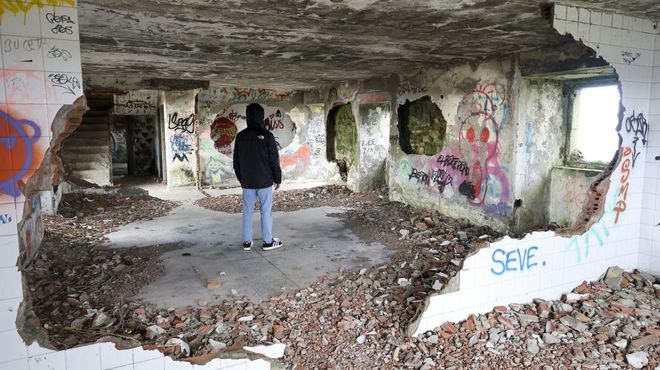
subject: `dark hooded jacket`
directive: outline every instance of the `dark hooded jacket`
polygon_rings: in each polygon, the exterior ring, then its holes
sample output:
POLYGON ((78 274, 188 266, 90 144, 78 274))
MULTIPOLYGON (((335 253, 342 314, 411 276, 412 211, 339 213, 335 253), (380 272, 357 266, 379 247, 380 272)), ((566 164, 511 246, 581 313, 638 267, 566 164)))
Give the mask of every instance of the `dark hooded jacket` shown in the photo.
POLYGON ((265 128, 264 115, 264 109, 258 104, 254 103, 247 106, 246 113, 247 128, 238 133, 235 142, 233 156, 233 168, 242 188, 255 189, 267 188, 273 185, 273 183, 280 184, 282 180, 277 144, 273 134, 265 128))

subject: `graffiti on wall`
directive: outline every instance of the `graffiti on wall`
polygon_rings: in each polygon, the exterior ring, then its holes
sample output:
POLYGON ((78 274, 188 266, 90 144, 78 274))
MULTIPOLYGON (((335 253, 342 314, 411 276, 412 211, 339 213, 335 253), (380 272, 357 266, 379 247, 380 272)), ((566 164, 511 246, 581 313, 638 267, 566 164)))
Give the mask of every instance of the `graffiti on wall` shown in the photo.
POLYGON ((621 54, 623 62, 629 65, 636 61, 641 55, 641 53, 637 52, 626 51, 622 51, 621 54))
POLYGON ((570 176, 566 178, 564 185, 564 194, 563 199, 566 207, 578 207, 582 206, 584 198, 586 197, 586 185, 578 180, 578 177, 570 176))
POLYGON ((312 152, 312 148, 307 144, 305 144, 293 152, 285 152, 280 155, 280 164, 283 170, 293 167, 292 171, 296 173, 303 173, 310 167, 312 152))
POLYGON ((8 224, 12 222, 13 220, 11 216, 12 215, 6 214, 0 214, 0 223, 4 224, 8 224))
POLYGON ((188 155, 192 155, 192 135, 185 133, 177 133, 170 136, 170 141, 173 157, 173 162, 178 160, 180 162, 184 161, 189 162, 188 155))
POLYGON ((644 117, 642 113, 635 115, 634 110, 631 116, 627 117, 625 121, 625 128, 627 133, 631 133, 634 135, 632 141, 633 146, 632 165, 633 169, 637 158, 640 154, 638 150, 638 143, 641 139, 641 147, 645 147, 647 143, 648 125, 646 118, 644 117))
POLYGON ((620 168, 621 172, 621 176, 620 180, 621 184, 621 187, 618 193, 618 199, 614 208, 613 209, 616 214, 615 216, 614 223, 618 223, 620 213, 624 212, 627 208, 627 202, 626 204, 628 194, 631 163, 630 156, 632 152, 629 147, 622 148, 622 156, 623 160, 620 168))
POLYGON ((238 113, 234 110, 230 108, 227 108, 216 114, 216 116, 210 128, 210 136, 214 143, 214 147, 221 153, 228 156, 231 156, 233 152, 233 143, 238 131, 236 124, 237 120, 241 119, 245 119, 245 116, 238 113))
POLYGON ((539 267, 546 267, 546 261, 539 261, 536 254, 539 248, 538 246, 532 246, 527 248, 516 248, 509 251, 506 251, 500 248, 495 249, 490 257, 494 265, 494 266, 490 268, 491 273, 495 275, 502 275, 509 272, 516 272, 523 273, 539 267))
POLYGON ((194 122, 195 124, 195 114, 193 113, 187 116, 183 115, 181 116, 176 112, 168 115, 168 128, 176 132, 193 134, 195 131, 194 122))
POLYGON ((473 198, 468 200, 472 203, 483 207, 488 210, 498 214, 503 205, 506 210, 509 197, 509 184, 507 175, 499 163, 499 133, 507 118, 507 104, 504 98, 498 94, 496 84, 492 82, 483 82, 476 89, 464 96, 457 108, 457 115, 459 123, 459 153, 470 169, 470 177, 464 181, 469 181, 468 186, 474 186, 473 198))
MULTIPOLYGON (((417 156, 414 168, 407 160, 401 162, 399 170, 400 177, 419 184, 427 184, 435 193, 442 194, 449 188, 464 197, 469 203, 480 207, 488 214, 507 215, 509 210, 510 187, 508 177, 508 168, 500 164, 499 133, 506 121, 508 107, 503 94, 499 93, 495 82, 483 82, 475 89, 463 96, 457 108, 457 146, 447 148, 430 158, 417 156), (402 167, 408 168, 406 172, 402 174, 402 167)), ((391 142, 398 142, 395 138, 391 142)))
POLYGON ((74 31, 74 26, 76 23, 72 20, 70 16, 65 14, 59 14, 55 11, 46 13, 46 19, 49 24, 50 32, 55 35, 63 34, 68 35, 73 35, 74 31))
POLYGON ((151 92, 134 91, 123 95, 113 95, 114 102, 113 109, 113 114, 120 115, 156 115, 157 113, 156 101, 157 97, 151 92))
POLYGON ((20 197, 22 193, 19 189, 18 184, 26 177, 32 174, 33 170, 40 160, 43 153, 38 153, 35 146, 40 137, 41 133, 40 127, 33 121, 15 118, 6 112, 0 111, 0 132, 3 132, 3 137, 0 137, 0 157, 4 160, 11 158, 11 169, 13 171, 0 171, 0 194, 5 194, 15 198, 20 197))
POLYGON ((76 0, 32 0, 28 2, 14 1, 0 1, 0 20, 6 12, 16 15, 20 13, 27 15, 33 7, 37 7, 41 9, 47 6, 55 7, 62 6, 76 7, 76 0))
POLYGON ((42 219, 41 198, 40 196, 36 196, 32 202, 32 211, 30 217, 21 222, 18 232, 19 232, 20 249, 22 252, 20 258, 21 264, 25 264, 26 262, 31 260, 34 256, 43 239, 44 231, 42 219))
POLYGON ((201 106, 202 108, 211 109, 218 101, 231 102, 266 101, 283 101, 289 99, 293 92, 280 91, 263 88, 248 88, 226 87, 217 89, 203 90, 200 94, 201 106))

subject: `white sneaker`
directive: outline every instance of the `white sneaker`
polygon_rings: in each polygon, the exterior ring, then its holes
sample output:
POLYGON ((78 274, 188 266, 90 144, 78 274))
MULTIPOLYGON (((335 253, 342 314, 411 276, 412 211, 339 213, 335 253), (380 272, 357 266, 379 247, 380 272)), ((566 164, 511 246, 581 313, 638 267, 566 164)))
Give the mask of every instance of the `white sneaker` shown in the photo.
POLYGON ((247 251, 251 250, 252 245, 253 247, 253 242, 251 241, 246 241, 244 242, 243 243, 243 250, 247 251))
POLYGON ((277 238, 273 238, 273 241, 270 243, 264 243, 262 247, 262 250, 266 251, 273 250, 279 248, 283 246, 283 243, 277 238))

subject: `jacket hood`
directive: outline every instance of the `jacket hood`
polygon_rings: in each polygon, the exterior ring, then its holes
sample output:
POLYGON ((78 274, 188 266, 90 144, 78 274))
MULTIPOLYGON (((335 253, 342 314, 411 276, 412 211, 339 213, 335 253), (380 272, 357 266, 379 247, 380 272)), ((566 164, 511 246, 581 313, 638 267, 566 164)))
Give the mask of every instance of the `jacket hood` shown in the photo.
POLYGON ((248 128, 256 128, 265 129, 264 117, 265 115, 263 107, 261 105, 254 103, 247 105, 246 112, 246 119, 248 128))

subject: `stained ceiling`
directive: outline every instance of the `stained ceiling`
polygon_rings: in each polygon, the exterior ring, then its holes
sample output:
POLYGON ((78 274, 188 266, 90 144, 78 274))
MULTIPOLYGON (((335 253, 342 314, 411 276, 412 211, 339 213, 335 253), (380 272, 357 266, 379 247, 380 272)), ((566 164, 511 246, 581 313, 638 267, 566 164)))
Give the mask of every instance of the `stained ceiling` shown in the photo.
MULTIPOLYGON (((221 85, 297 89, 306 89, 339 81, 384 76, 390 73, 409 72, 424 67, 436 67, 537 48, 558 45, 566 41, 556 33, 543 15, 543 3, 535 0, 207 0, 105 0, 79 0, 79 17, 83 70, 86 75, 102 76, 191 80, 206 80, 221 85)), ((578 1, 581 5, 655 19, 660 18, 660 3, 656 0, 603 0, 599 1, 578 1)))

